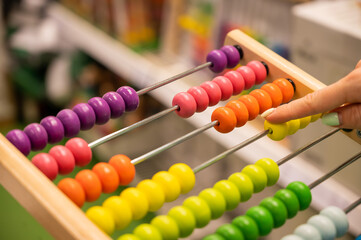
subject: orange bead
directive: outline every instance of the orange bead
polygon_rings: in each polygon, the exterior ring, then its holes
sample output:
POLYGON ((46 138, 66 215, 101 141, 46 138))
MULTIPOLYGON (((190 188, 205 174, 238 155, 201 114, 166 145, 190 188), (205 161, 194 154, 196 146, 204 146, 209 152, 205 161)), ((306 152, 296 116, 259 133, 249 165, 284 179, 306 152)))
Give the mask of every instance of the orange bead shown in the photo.
POLYGON ((292 98, 294 94, 294 90, 293 85, 286 79, 284 78, 280 78, 273 81, 273 83, 277 85, 280 89, 282 91, 283 99, 282 103, 288 103, 292 98))
POLYGON ((232 109, 236 116, 237 120, 237 122, 236 127, 240 127, 246 124, 248 120, 249 116, 247 107, 241 102, 236 100, 234 100, 229 102, 224 106, 231 109, 232 109))
POLYGON ((256 98, 258 102, 259 106, 259 113, 261 114, 265 111, 271 108, 272 106, 272 100, 269 94, 265 91, 260 89, 257 89, 252 91, 248 94, 256 98))
POLYGON ((85 170, 81 170, 75 177, 76 181, 78 181, 82 186, 84 190, 86 199, 87 202, 91 202, 97 200, 101 194, 102 190, 102 186, 99 178, 93 171, 86 169, 85 170))
POLYGON ((276 84, 272 83, 267 83, 261 87, 261 89, 267 92, 270 96, 272 100, 272 107, 275 108, 279 106, 282 103, 283 99, 283 95, 281 90, 276 84))
POLYGON ((105 193, 111 193, 113 192, 118 188, 119 184, 119 177, 117 172, 114 167, 107 163, 102 162, 95 164, 92 170, 95 174, 96 173, 100 180, 102 185, 102 191, 105 193))
POLYGON ((227 133, 231 131, 235 128, 237 123, 237 119, 235 114, 231 108, 225 107, 219 107, 213 111, 211 118, 212 122, 216 120, 218 121, 218 123, 214 128, 218 131, 222 133, 227 133))
POLYGON ((66 179, 62 179, 58 184, 58 188, 70 199, 79 207, 82 207, 85 201, 85 193, 83 188, 79 182, 74 179, 70 178, 64 178, 66 179))
POLYGON ((237 100, 240 101, 247 107, 249 118, 248 120, 252 120, 256 118, 258 116, 260 109, 257 99, 253 96, 249 95, 243 95, 237 100))
POLYGON ((119 179, 119 185, 125 186, 126 185, 130 184, 134 178, 135 174, 135 168, 133 164, 131 163, 131 159, 125 155, 121 154, 119 154, 114 156, 109 160, 109 164, 114 167, 118 175, 119 179))

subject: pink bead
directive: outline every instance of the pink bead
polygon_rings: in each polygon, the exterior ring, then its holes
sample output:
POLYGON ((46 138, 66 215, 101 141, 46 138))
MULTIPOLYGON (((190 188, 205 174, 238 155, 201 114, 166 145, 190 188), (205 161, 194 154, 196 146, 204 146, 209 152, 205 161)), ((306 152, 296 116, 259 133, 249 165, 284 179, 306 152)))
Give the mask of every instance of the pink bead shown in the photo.
POLYGON ((196 87, 191 87, 187 92, 192 95, 196 102, 197 106, 196 112, 201 112, 207 109, 207 108, 209 104, 209 100, 207 92, 202 88, 198 86, 194 86, 196 87))
POLYGON ((215 82, 208 81, 204 82, 199 86, 201 87, 206 91, 209 99, 209 106, 213 106, 217 104, 218 104, 219 100, 220 101, 222 94, 220 87, 215 82))
POLYGON ((58 173, 58 165, 56 161, 50 154, 44 153, 39 153, 32 158, 32 163, 45 175, 51 180, 54 180, 56 177, 58 173))
POLYGON ((194 98, 191 94, 185 92, 181 92, 181 93, 176 94, 173 99, 172 104, 174 106, 176 105, 180 108, 176 112, 180 117, 187 118, 191 116, 196 112, 197 106, 196 102, 194 98))
POLYGON ((253 70, 249 67, 245 66, 242 66, 237 69, 237 71, 241 74, 244 79, 245 83, 245 90, 249 89, 255 85, 256 77, 256 76, 253 70))
POLYGON ((244 89, 245 85, 245 82, 242 76, 239 72, 235 71, 228 71, 224 76, 230 80, 232 84, 233 88, 233 95, 237 95, 241 93, 244 89))
POLYGON ((71 151, 67 148, 63 146, 59 145, 57 146, 55 146, 50 149, 49 153, 56 161, 58 165, 59 173, 62 174, 67 174, 72 172, 75 167, 75 160, 73 155, 71 151))
POLYGON ((217 76, 219 77, 215 77, 212 81, 214 82, 220 87, 222 95, 221 98, 222 101, 229 99, 232 96, 233 92, 233 86, 231 81, 227 78, 223 76, 217 76))
POLYGON ((266 79, 267 75, 267 71, 265 66, 259 61, 252 61, 248 63, 247 62, 247 66, 251 68, 254 72, 256 76, 256 79, 255 84, 260 84, 266 79))
POLYGON ((79 166, 84 166, 91 162, 92 156, 92 152, 86 141, 80 138, 73 138, 69 140, 68 140, 66 144, 65 145, 72 153, 74 157, 76 165, 79 166))

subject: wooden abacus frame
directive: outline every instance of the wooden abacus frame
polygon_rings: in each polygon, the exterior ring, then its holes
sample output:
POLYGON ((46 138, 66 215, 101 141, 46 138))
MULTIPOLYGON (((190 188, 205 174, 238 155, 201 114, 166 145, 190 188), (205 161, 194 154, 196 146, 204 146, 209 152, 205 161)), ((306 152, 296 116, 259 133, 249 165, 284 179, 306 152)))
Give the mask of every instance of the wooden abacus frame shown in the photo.
MULTIPOLYGON (((46 177, 0 133, 0 182, 15 199, 47 229, 49 233, 57 239, 94 239, 101 240, 110 238, 91 222, 79 208, 74 204, 46 177)), ((258 60, 266 62, 269 68, 269 75, 266 80, 271 81, 277 78, 289 78, 293 80, 297 87, 295 98, 299 98, 324 87, 325 85, 250 37, 238 30, 229 32, 224 44, 229 45, 240 45, 244 52, 242 63, 246 63, 252 60, 258 60)), ((358 137, 356 131, 354 130, 346 134, 361 145, 361 138, 358 137)))

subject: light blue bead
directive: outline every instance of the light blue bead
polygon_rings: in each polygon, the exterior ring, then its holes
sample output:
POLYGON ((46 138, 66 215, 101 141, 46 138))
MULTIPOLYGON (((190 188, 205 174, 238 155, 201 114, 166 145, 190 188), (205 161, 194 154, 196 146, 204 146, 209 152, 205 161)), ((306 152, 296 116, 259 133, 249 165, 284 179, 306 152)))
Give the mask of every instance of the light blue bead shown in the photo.
POLYGON ((336 237, 336 230, 335 226, 331 220, 328 217, 320 215, 315 215, 310 218, 307 223, 314 226, 318 230, 322 237, 322 240, 334 240, 336 237))
POLYGON ((354 240, 361 240, 361 235, 360 235, 354 240))
POLYGON ((293 235, 288 235, 282 238, 281 240, 305 240, 305 239, 297 235, 291 234, 293 235))
POLYGON ((348 230, 349 226, 347 216, 343 210, 339 208, 334 206, 331 206, 324 209, 320 212, 320 216, 321 215, 328 217, 334 224, 336 228, 336 236, 339 237, 340 237, 346 234, 348 230))
POLYGON ((304 239, 321 240, 322 240, 321 234, 319 233, 318 229, 313 226, 309 224, 302 224, 295 229, 294 234, 298 235, 299 236, 304 239))

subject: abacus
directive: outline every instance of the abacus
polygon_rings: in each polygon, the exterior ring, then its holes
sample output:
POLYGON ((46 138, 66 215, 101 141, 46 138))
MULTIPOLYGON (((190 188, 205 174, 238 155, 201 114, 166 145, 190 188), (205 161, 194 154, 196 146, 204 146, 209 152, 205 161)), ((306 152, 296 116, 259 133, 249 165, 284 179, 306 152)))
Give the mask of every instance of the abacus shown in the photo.
MULTIPOLYGON (((10 143, 4 136, 0 135, 0 182, 56 239, 109 239, 106 233, 111 233, 115 227, 121 228, 126 226, 130 220, 142 218, 148 210, 154 211, 160 208, 164 202, 172 201, 182 193, 188 193, 195 183, 194 174, 240 148, 253 142, 266 135, 275 140, 279 140, 318 119, 320 115, 305 118, 278 125, 265 123, 265 130, 194 169, 182 164, 172 166, 167 172, 163 171, 155 174, 152 180, 144 180, 135 187, 124 190, 119 198, 108 199, 103 205, 89 209, 86 215, 75 205, 81 206, 84 201, 96 199, 101 192, 112 192, 121 184, 128 185, 134 176, 134 165, 199 133, 213 127, 221 133, 227 133, 251 120, 269 108, 287 102, 293 98, 299 98, 325 86, 323 84, 238 30, 228 33, 223 49, 211 52, 205 64, 156 85, 158 87, 209 66, 214 72, 221 72, 228 64, 229 68, 235 67, 239 61, 247 65, 199 86, 192 88, 186 93, 178 93, 173 100, 173 107, 111 135, 89 144, 77 138, 69 140, 65 148, 60 146, 48 154, 34 157, 33 164, 25 157, 30 151, 42 149, 48 142, 58 142, 64 136, 73 137, 81 130, 90 129, 95 123, 102 124, 112 117, 119 117, 125 111, 135 110, 139 103, 137 96, 153 90, 154 86, 136 92, 129 87, 122 87, 115 93, 110 93, 102 98, 93 98, 86 104, 79 105, 71 110, 62 110, 56 117, 48 117, 42 124, 28 126, 23 133, 7 136, 14 144, 10 143), (236 101, 232 101, 214 111, 210 123, 195 131, 145 155, 133 160, 118 155, 107 165, 101 163, 88 174, 59 184, 59 189, 48 180, 54 178, 58 172, 65 174, 71 172, 75 164, 85 166, 91 159, 91 148, 117 136, 174 111, 181 117, 190 117, 196 112, 201 112, 206 108, 239 93, 255 84, 259 84, 265 79, 272 83, 252 92, 236 101), (132 204, 121 213, 131 215, 125 222, 112 219, 110 211, 119 199, 126 200, 132 204), (53 124, 63 126, 63 135, 53 132, 46 137, 42 136, 53 124), (91 193, 84 178, 91 178, 90 174, 99 178, 90 184, 99 189, 91 193), (124 163, 131 172, 120 181, 121 176, 119 166, 124 163), (18 144, 13 140, 18 137, 22 139, 30 134, 30 143, 18 144), (152 199, 153 192, 164 192, 164 199, 152 199), (101 214, 114 223, 109 224, 97 220, 101 214), (73 157, 72 163, 56 161, 70 155, 73 157), (244 86, 238 85, 241 77, 244 81, 244 86), (45 130, 36 130, 42 125, 45 130), (30 132, 40 132, 39 136, 30 132), (77 125, 73 122, 78 118, 77 125), (83 195, 77 193, 84 191, 83 195)), ((182 206, 171 209, 167 216, 158 216, 149 224, 141 225, 135 229, 134 235, 123 235, 120 239, 172 239, 189 236, 195 227, 199 228, 223 214, 224 210, 233 210, 241 201, 247 201, 252 195, 277 182, 279 176, 278 165, 283 164, 294 156, 340 130, 336 129, 316 140, 295 153, 280 160, 276 163, 269 159, 261 159, 254 164, 246 167, 239 173, 232 174, 228 180, 222 180, 216 183, 213 188, 202 191, 198 197, 188 197, 182 206), (205 218, 195 213, 199 208, 209 212, 205 218)), ((235 219, 236 224, 223 227, 207 239, 243 239, 233 237, 243 230, 242 237, 248 229, 235 228, 240 221, 235 219)), ((276 193, 275 198, 261 203, 258 209, 246 213, 249 218, 258 218, 254 215, 272 213, 269 206, 283 200, 285 193, 276 193)), ((301 192, 305 184, 295 183, 286 189, 310 198, 310 193, 301 192)), ((270 232, 270 225, 277 226, 288 217, 283 217, 275 224, 265 224, 263 229, 258 229, 258 234, 262 236, 270 232)), ((356 130, 343 132, 361 145, 361 140, 356 130)), ((305 209, 311 203, 299 201, 296 196, 291 200, 299 203, 298 209, 305 209)), ((283 213, 287 212, 291 218, 295 213, 290 214, 293 204, 282 208, 283 213)), ((360 158, 360 153, 351 160, 360 158)), ((260 227, 260 223, 251 225, 260 227)), ((269 215, 268 219, 275 217, 269 215)))

